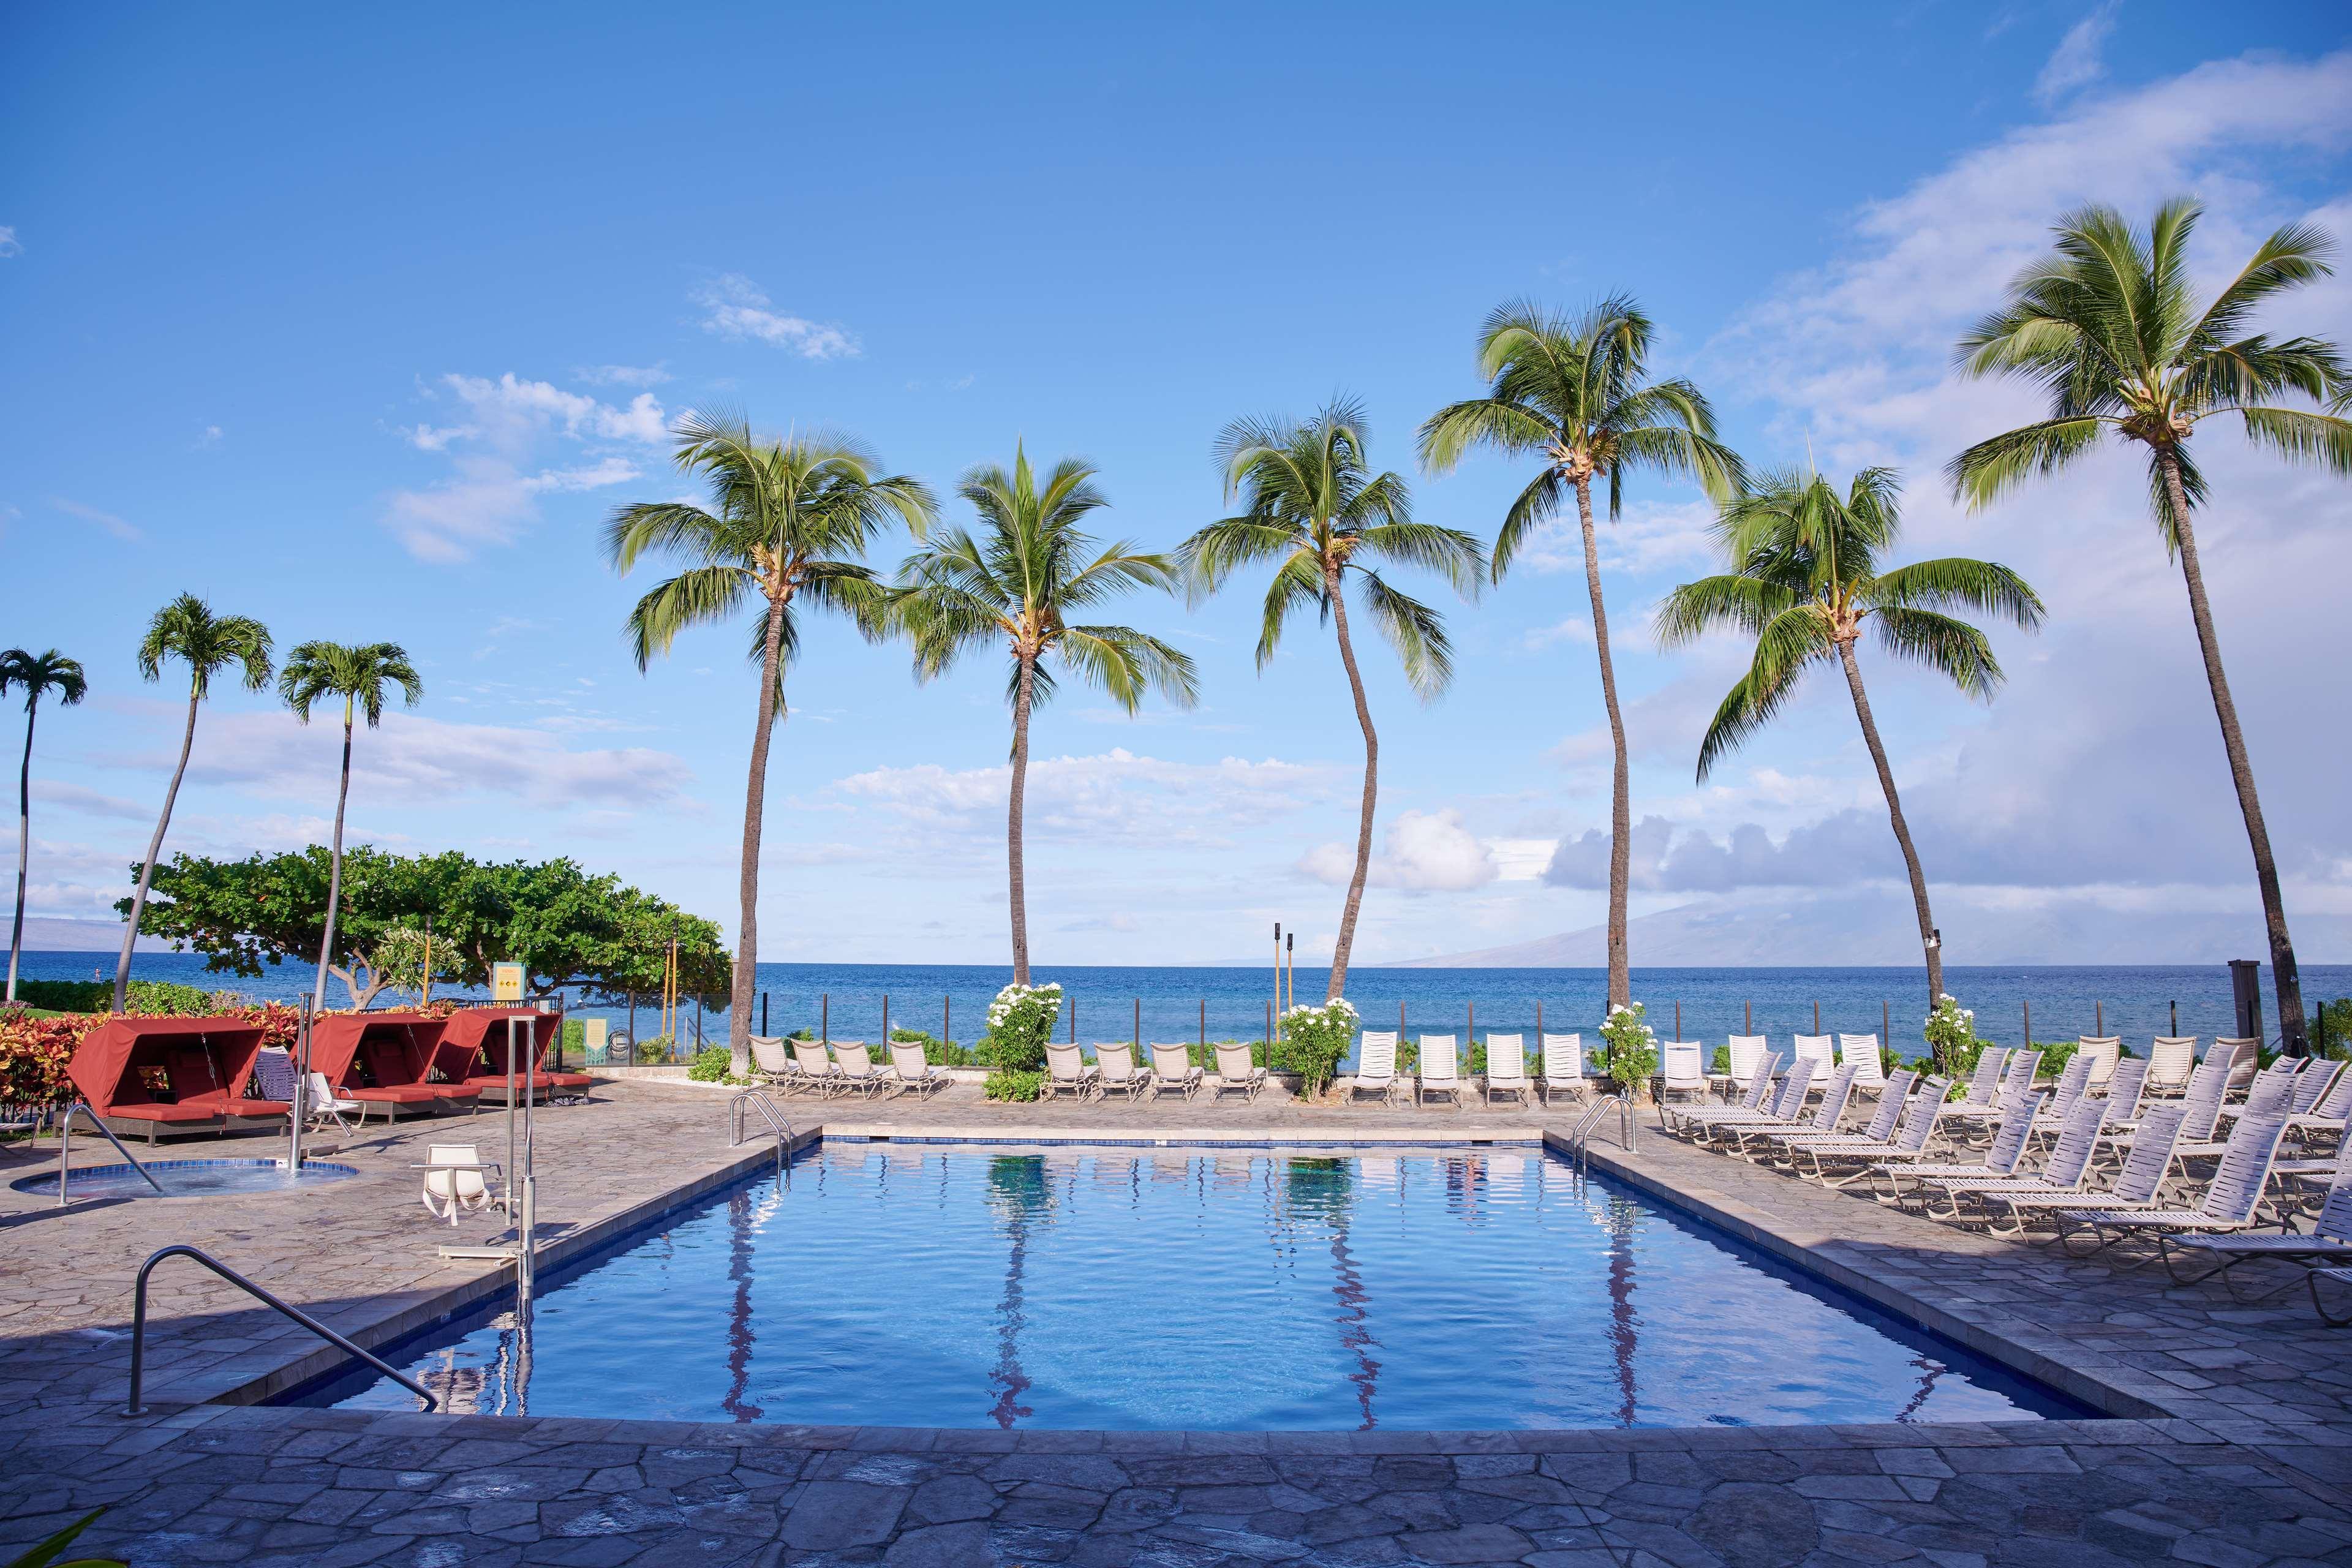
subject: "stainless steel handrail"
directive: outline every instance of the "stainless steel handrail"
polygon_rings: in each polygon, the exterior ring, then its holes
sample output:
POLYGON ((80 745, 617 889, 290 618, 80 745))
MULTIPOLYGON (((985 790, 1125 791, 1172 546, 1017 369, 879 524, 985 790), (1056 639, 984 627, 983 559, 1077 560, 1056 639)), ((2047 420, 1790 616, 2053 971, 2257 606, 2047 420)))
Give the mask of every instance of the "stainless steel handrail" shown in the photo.
POLYGON ((778 1168, 780 1175, 788 1175, 792 1145, 795 1139, 790 1121, 779 1114, 771 1098, 761 1089, 755 1088, 740 1092, 730 1100, 730 1147, 739 1146, 745 1139, 747 1119, 743 1109, 747 1103, 758 1110, 769 1123, 777 1142, 778 1168))
POLYGON ((1616 1105, 1619 1112, 1619 1140, 1621 1146, 1630 1152, 1635 1151, 1638 1142, 1638 1126, 1630 1100, 1622 1094, 1612 1093, 1590 1103, 1568 1138, 1570 1156, 1577 1168, 1581 1169, 1589 1161, 1588 1148, 1591 1132, 1611 1105, 1616 1105))
POLYGON ((68 1194, 68 1170, 73 1117, 78 1111, 109 1141, 121 1154, 160 1195, 167 1191, 137 1160, 85 1101, 77 1100, 68 1104, 58 1124, 60 1145, 58 1174, 58 1206, 66 1206, 69 1201, 68 1194))
POLYGON ((134 1313, 128 1399, 122 1415, 131 1418, 146 1413, 140 1401, 143 1366, 143 1341, 149 1277, 159 1263, 173 1256, 183 1256, 198 1262, 248 1294, 400 1384, 424 1400, 425 1412, 436 1410, 440 1402, 431 1391, 342 1335, 322 1324, 196 1247, 186 1245, 172 1245, 156 1251, 139 1268, 134 1289, 134 1313))

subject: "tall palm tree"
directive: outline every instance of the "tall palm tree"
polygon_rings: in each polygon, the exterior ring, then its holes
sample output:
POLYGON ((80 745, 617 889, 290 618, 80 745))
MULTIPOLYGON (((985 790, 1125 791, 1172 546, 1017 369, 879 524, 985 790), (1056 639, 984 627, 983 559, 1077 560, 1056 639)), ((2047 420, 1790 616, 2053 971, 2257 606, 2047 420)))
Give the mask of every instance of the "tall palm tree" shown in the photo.
POLYGON ((1507 454, 1541 453, 1546 464, 1507 510, 1493 549, 1492 574, 1498 584, 1530 531, 1555 518, 1572 493, 1581 531, 1586 582, 1613 759, 1608 930, 1609 1001, 1614 1006, 1631 1002, 1627 930, 1631 840, 1629 755, 1605 612, 1591 499, 1593 484, 1605 479, 1610 520, 1621 517, 1625 475, 1634 469, 1692 478, 1718 500, 1737 490, 1742 474, 1738 458, 1715 440, 1712 408, 1698 389, 1685 379, 1648 380, 1652 322, 1629 297, 1614 295, 1570 318, 1520 300, 1491 312, 1477 337, 1478 370, 1490 382, 1486 395, 1450 405, 1431 416, 1420 429, 1420 460, 1433 474, 1449 472, 1473 447, 1487 446, 1507 454))
POLYGON ((199 707, 209 694, 211 679, 235 664, 247 690, 265 689, 271 676, 272 637, 266 626, 253 617, 214 615, 204 599, 184 593, 156 612, 137 652, 137 666, 144 680, 158 681, 165 660, 181 659, 189 668, 189 699, 182 746, 153 834, 141 865, 119 958, 111 1005, 113 1013, 124 1012, 134 944, 173 807, 191 754, 199 707))
POLYGON ((2329 275, 2330 237, 2311 225, 2279 227, 2201 311, 2193 299, 2186 252, 2202 206, 2183 197, 2162 204, 2145 232, 2136 232, 2116 210, 2094 205, 2064 216, 2055 228, 2055 250, 2012 280, 2007 302, 1962 336, 1955 355, 1969 376, 2020 375, 2049 395, 2049 417, 1969 447, 1947 468, 1956 494, 1979 510, 2031 478, 2051 475, 2111 437, 2147 448, 2153 515, 2168 554, 2179 562, 2232 780, 2254 858, 2285 1046, 2293 1055, 2308 1050, 2299 978, 2272 849, 2239 717, 2229 688, 2204 581, 2192 517, 2209 492, 2188 446, 2200 423, 2217 415, 2236 414, 2249 439, 2286 458, 2352 475, 2352 421, 2341 416, 2351 381, 2337 346, 2306 336, 2278 339, 2251 330, 2257 310, 2289 289, 2329 275), (2337 404, 2334 412, 2284 406, 2274 400, 2297 396, 2337 404))
POLYGON ((1945 612, 1958 608, 1998 615, 2030 631, 2040 625, 2043 605, 2017 573, 1997 563, 1951 557, 1885 568, 1881 562, 1900 533, 1899 478, 1892 468, 1869 468, 1857 474, 1843 497, 1821 474, 1791 470, 1776 473, 1721 508, 1717 531, 1733 571, 1675 587, 1657 612, 1656 632, 1663 646, 1684 644, 1713 627, 1738 628, 1757 639, 1750 668, 1723 700, 1701 744, 1696 773, 1702 782, 1717 761, 1771 721, 1808 668, 1834 661, 1843 672, 1907 868, 1927 966, 1930 1008, 1942 992, 1942 954, 1924 874, 1866 693, 1854 647, 1867 625, 1886 654, 1940 672, 1969 697, 1989 698, 2002 678, 1989 641, 1979 628, 1945 612))
POLYGON ((1391 585, 1367 559, 1436 571, 1466 598, 1476 596, 1487 563, 1479 541, 1461 531, 1413 521, 1407 482, 1392 471, 1370 473, 1364 411, 1354 402, 1340 399, 1305 420, 1246 417, 1229 424, 1215 444, 1228 501, 1240 495, 1243 511, 1202 528, 1181 546, 1181 558, 1197 592, 1213 592, 1239 568, 1262 563, 1276 563, 1265 604, 1256 656, 1260 669, 1273 658, 1290 615, 1311 605, 1333 626, 1366 751, 1355 859, 1329 973, 1327 1000, 1341 999, 1369 868, 1376 800, 1379 744, 1351 637, 1346 590, 1351 573, 1361 606, 1394 650, 1409 682, 1424 701, 1435 700, 1452 679, 1452 651, 1438 612, 1391 585))
POLYGON ((761 670, 739 869, 739 934, 730 989, 730 1037, 735 1072, 748 1072, 752 998, 756 989, 757 905, 765 788, 772 730, 785 711, 782 680, 799 642, 795 604, 846 613, 869 638, 884 634, 885 596, 861 559, 878 529, 896 520, 921 536, 936 510, 929 490, 912 477, 878 475, 879 458, 846 435, 820 429, 777 439, 756 435, 743 414, 689 414, 674 428, 676 466, 706 484, 709 502, 660 501, 622 506, 607 521, 604 548, 622 575, 651 551, 680 557, 691 563, 643 596, 630 612, 626 632, 641 671, 689 626, 722 622, 756 604, 751 656, 761 670))
POLYGON ((314 640, 296 647, 279 675, 278 692, 299 721, 308 723, 312 707, 323 698, 342 700, 342 741, 339 792, 332 836, 329 894, 313 994, 313 1010, 323 1009, 330 963, 333 954, 342 861, 342 847, 355 720, 362 717, 372 730, 381 725, 387 683, 399 687, 405 705, 413 709, 422 700, 423 685, 403 647, 388 642, 352 646, 314 640))
POLYGON ((7 1002, 16 1000, 26 896, 29 847, 29 774, 37 704, 43 696, 55 691, 61 706, 78 705, 86 694, 87 685, 81 665, 53 648, 37 656, 20 647, 0 652, 0 695, 14 686, 25 691, 26 716, 26 747, 20 770, 20 823, 16 902, 5 995, 7 1002))
POLYGON ((1150 690, 1186 709, 1197 702, 1196 671, 1189 657, 1158 638, 1122 625, 1070 625, 1066 617, 1138 587, 1172 589, 1175 581, 1168 560, 1121 541, 1100 549, 1080 525, 1087 514, 1109 504, 1092 481, 1097 471, 1078 458, 1062 458, 1040 480, 1018 446, 1013 468, 977 465, 961 479, 958 493, 980 514, 982 537, 960 528, 933 534, 900 567, 896 611, 914 647, 917 678, 932 679, 970 649, 1001 641, 1012 657, 1006 694, 1013 713, 1007 829, 1010 910, 1014 984, 1030 984, 1030 953, 1026 916, 1024 818, 1031 714, 1057 689, 1047 658, 1104 692, 1131 714, 1150 690))

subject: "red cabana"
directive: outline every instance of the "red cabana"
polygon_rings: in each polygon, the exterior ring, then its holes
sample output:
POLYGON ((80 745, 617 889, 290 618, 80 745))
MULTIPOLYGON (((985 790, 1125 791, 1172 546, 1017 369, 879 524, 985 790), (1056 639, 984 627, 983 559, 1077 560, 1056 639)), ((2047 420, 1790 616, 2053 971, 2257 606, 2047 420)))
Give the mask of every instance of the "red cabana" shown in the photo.
MULTIPOLYGON (((535 1039, 534 1062, 542 1064, 551 1046, 560 1037, 563 1015, 526 1007, 491 1006, 463 1008, 446 1020, 436 1064, 450 1079, 466 1083, 493 1103, 506 1103, 507 1087, 509 1019, 522 1020, 512 1026, 519 1042, 527 1032, 535 1039)), ((540 1065, 533 1075, 540 1095, 583 1090, 594 1082, 587 1073, 550 1070, 540 1065)), ((518 1093, 522 1083, 523 1060, 519 1054, 515 1065, 518 1093)))
POLYGON ((432 1114, 443 1108, 474 1110, 479 1092, 460 1081, 430 1081, 442 1030, 442 1019, 418 1013, 389 1012, 320 1016, 312 1022, 310 1067, 346 1097, 382 1109, 386 1117, 432 1114))
POLYGON ((234 1015, 194 1017, 115 1016, 96 1027, 77 1047, 68 1068, 72 1080, 110 1131, 157 1139, 282 1121, 291 1109, 284 1102, 246 1099, 241 1095, 264 1039, 261 1026, 234 1015))

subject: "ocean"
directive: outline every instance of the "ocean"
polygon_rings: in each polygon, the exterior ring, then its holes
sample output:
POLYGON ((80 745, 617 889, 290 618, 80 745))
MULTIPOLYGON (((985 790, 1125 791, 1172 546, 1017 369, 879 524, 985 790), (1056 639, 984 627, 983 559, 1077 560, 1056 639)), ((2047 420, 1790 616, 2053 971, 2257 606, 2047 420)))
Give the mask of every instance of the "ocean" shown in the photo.
MULTIPOLYGON (((1660 1036, 1720 1044, 1729 1033, 1880 1032, 1901 1051, 1918 1047, 1927 1003, 1924 971, 1897 968, 1636 968, 1633 988, 1660 1036)), ((1946 987, 1976 1012, 1979 1035, 2012 1047, 2023 1037, 2029 1007, 2033 1038, 2048 1041, 2105 1030, 2138 1046, 2166 1032, 2209 1037, 2235 1033, 2229 971, 2220 963, 2189 966, 1964 967, 1947 970, 1946 987)), ((987 1004, 1010 976, 1004 965, 760 964, 757 1030, 778 1035, 803 1026, 842 1040, 880 1039, 886 997, 891 1024, 971 1043, 982 1030, 987 1004)), ((1347 991, 1370 1028, 1400 1022, 1407 1032, 1536 1031, 1539 1009, 1544 1029, 1593 1033, 1605 1008, 1605 973, 1597 969, 1388 969, 1354 966, 1347 991)), ((1271 968, 1043 966, 1033 979, 1064 985, 1080 1041, 1131 1039, 1177 1040, 1263 1037, 1274 993, 1271 968)), ((236 991, 254 999, 293 1000, 309 990, 310 971, 289 964, 255 980, 208 973, 196 954, 139 953, 133 975, 236 991)), ((27 952, 23 972, 36 978, 82 979, 111 973, 114 953, 27 952)), ((2305 966, 2305 1006, 2352 994, 2352 965, 2305 966)), ((722 995, 698 1011, 702 1037, 723 1040, 728 1026, 722 995)), ((1328 971, 1298 965, 1296 998, 1319 1004, 1328 971)), ((630 1007, 571 999, 571 1014, 628 1023, 630 1007)), ((657 997, 638 997, 634 1033, 653 1034, 657 997)), ((2263 1035, 2275 1041, 2279 1021, 2264 970, 2263 1035)), ((682 1033, 692 1042, 698 1010, 688 1005, 682 1033)), ((330 1005, 347 1003, 340 983, 330 980, 330 1005)))

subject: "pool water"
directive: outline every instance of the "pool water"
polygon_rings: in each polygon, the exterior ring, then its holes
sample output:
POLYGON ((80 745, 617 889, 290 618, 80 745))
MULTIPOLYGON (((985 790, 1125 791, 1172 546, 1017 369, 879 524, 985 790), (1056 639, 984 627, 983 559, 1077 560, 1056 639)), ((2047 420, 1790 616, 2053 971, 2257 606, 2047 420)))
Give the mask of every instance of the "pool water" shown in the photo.
MULTIPOLYGON (((290 1178, 283 1161, 250 1159, 142 1161, 142 1164, 164 1189, 159 1193, 130 1165, 115 1164, 69 1169, 66 1192, 69 1201, 100 1198, 195 1197, 305 1190, 360 1174, 356 1167, 309 1161, 290 1178)), ((55 1195, 58 1179, 53 1167, 47 1173, 20 1178, 10 1184, 16 1191, 55 1195)))
MULTIPOLYGON (((1998 1420, 2083 1414, 2073 1405, 1601 1179, 1581 1179, 1539 1150, 1419 1152, 829 1146, 798 1164, 787 1189, 772 1179, 740 1185, 541 1292, 531 1307, 451 1326, 394 1361, 461 1412, 881 1426, 1135 1429, 1439 1429, 1998 1420)), ((413 1409, 398 1385, 350 1381, 301 1397, 301 1403, 413 1409)))

